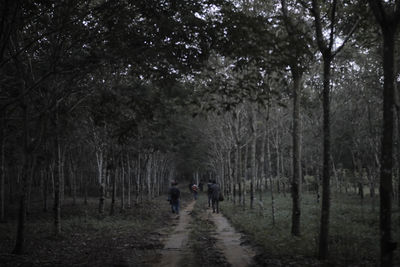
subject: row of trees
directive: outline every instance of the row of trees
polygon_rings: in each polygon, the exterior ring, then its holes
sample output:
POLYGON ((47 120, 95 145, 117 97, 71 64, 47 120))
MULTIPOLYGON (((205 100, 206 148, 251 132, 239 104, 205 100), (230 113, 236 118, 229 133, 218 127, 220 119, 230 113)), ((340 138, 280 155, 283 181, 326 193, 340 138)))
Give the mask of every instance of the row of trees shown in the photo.
POLYGON ((400 137, 393 135, 395 128, 396 70, 395 51, 400 11, 399 3, 392 1, 369 1, 368 5, 362 1, 353 4, 333 0, 323 4, 317 1, 271 1, 264 3, 243 1, 231 9, 235 15, 224 13, 223 17, 230 20, 229 35, 242 37, 231 41, 234 49, 219 50, 209 62, 209 73, 203 72, 199 79, 200 87, 205 85, 202 104, 204 110, 214 110, 214 116, 208 116, 210 129, 204 135, 211 140, 210 144, 211 158, 210 164, 220 178, 223 186, 235 203, 238 195, 240 203, 244 203, 245 185, 249 180, 250 208, 253 208, 257 183, 265 184, 267 179, 284 174, 289 175, 293 202, 292 213, 292 234, 300 236, 301 192, 302 172, 311 174, 322 182, 322 202, 319 247, 319 259, 326 259, 328 254, 331 178, 332 171, 338 188, 343 188, 339 181, 343 169, 349 169, 357 179, 358 191, 363 192, 363 179, 369 184, 371 195, 374 195, 379 173, 380 194, 381 264, 386 267, 392 264, 394 244, 391 234, 391 223, 393 187, 392 170, 399 167, 393 162, 394 142, 400 137), (277 149, 271 153, 271 146, 277 149), (318 104, 322 99, 322 109, 318 104), (248 40, 243 46, 243 40, 248 40))
POLYGON ((313 176, 316 184, 322 183, 322 203, 319 257, 325 260, 328 256, 330 193, 332 172, 338 188, 346 188, 344 170, 366 178, 373 192, 378 183, 377 178, 380 168, 381 227, 382 266, 389 266, 392 262, 393 248, 391 228, 392 170, 400 167, 392 161, 394 141, 399 139, 397 132, 393 137, 395 122, 395 83, 397 75, 394 48, 398 46, 397 39, 400 7, 398 1, 319 1, 315 0, 227 1, 216 0, 198 1, 106 1, 74 0, 57 3, 50 1, 6 1, 1 4, 0 49, 1 170, 0 175, 1 219, 6 219, 7 211, 18 194, 19 203, 18 234, 14 253, 23 252, 26 213, 32 200, 40 195, 46 209, 49 192, 54 200, 54 222, 56 235, 61 231, 60 217, 63 197, 66 191, 72 196, 96 196, 99 200, 99 212, 104 212, 105 196, 111 196, 111 213, 115 211, 115 199, 119 196, 122 209, 141 199, 150 199, 162 192, 169 180, 181 176, 190 179, 193 173, 216 173, 232 201, 245 205, 248 184, 250 208, 255 206, 256 188, 273 190, 275 183, 285 193, 290 186, 293 200, 292 235, 301 235, 301 183, 313 176))

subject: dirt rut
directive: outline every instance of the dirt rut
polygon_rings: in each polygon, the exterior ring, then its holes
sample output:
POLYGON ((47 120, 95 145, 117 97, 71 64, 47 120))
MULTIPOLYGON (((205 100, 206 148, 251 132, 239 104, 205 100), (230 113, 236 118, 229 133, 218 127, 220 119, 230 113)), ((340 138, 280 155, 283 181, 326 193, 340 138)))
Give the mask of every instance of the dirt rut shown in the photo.
POLYGON ((209 209, 208 212, 208 217, 213 221, 217 228, 216 230, 217 246, 225 256, 230 265, 234 267, 239 267, 250 266, 253 262, 253 258, 256 253, 252 249, 252 248, 241 244, 241 240, 242 236, 234 229, 226 218, 221 214, 212 213, 209 209))
POLYGON ((168 238, 165 242, 165 245, 163 249, 160 263, 157 264, 157 266, 162 267, 174 267, 179 266, 179 262, 183 255, 188 252, 190 248, 187 246, 189 229, 188 229, 190 222, 190 214, 193 209, 195 202, 193 201, 184 209, 180 213, 179 221, 174 231, 168 238))

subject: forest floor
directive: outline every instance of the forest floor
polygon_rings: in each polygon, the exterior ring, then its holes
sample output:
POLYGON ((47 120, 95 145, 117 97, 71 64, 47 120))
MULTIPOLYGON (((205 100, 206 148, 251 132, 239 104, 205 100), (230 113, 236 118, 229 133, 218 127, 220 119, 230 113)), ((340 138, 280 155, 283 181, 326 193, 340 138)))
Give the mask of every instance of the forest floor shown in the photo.
MULTIPOLYGON (((179 218, 172 213, 166 196, 161 196, 150 201, 145 201, 119 212, 118 207, 114 215, 109 215, 110 205, 108 198, 106 202, 106 213, 98 215, 98 200, 93 198, 86 206, 80 198, 74 206, 70 199, 65 199, 62 208, 62 234, 55 237, 53 233, 53 216, 50 208, 47 212, 42 211, 40 202, 32 202, 26 226, 26 249, 23 255, 10 254, 15 243, 17 206, 8 206, 7 222, 0 222, 0 266, 183 266, 192 267, 207 266, 211 267, 238 266, 323 266, 316 258, 317 235, 319 212, 319 205, 311 195, 304 195, 303 204, 304 213, 301 237, 295 238, 290 235, 290 197, 276 195, 275 224, 271 223, 270 200, 264 197, 264 205, 252 210, 246 209, 228 200, 221 203, 221 214, 216 214, 208 207, 206 193, 200 194, 198 200, 194 201, 189 193, 183 188, 181 210, 179 218)), ((332 228, 331 257, 327 266, 377 266, 378 236, 378 220, 375 202, 366 202, 360 206, 359 201, 354 198, 341 195, 333 198, 332 215, 332 228)), ((396 249, 395 257, 396 267, 399 262, 399 253, 396 249)))

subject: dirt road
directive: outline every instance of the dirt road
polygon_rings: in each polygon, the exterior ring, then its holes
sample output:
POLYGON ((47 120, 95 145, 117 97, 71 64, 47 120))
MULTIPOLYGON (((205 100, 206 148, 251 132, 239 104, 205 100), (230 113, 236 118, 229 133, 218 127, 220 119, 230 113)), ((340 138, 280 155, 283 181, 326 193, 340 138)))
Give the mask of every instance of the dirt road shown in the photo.
POLYGON ((255 255, 255 253, 252 248, 241 244, 241 235, 234 229, 226 218, 220 213, 219 214, 213 213, 208 209, 208 214, 209 218, 213 221, 217 228, 216 237, 218 241, 217 246, 223 253, 230 264, 234 267, 240 267, 249 266, 252 262, 252 260, 255 255))
MULTIPOLYGON (((212 213, 210 209, 204 212, 204 214, 208 219, 214 223, 216 227, 215 233, 211 233, 217 240, 216 247, 223 254, 230 265, 234 267, 236 266, 241 267, 249 266, 252 262, 255 252, 249 247, 241 244, 241 235, 232 227, 227 219, 221 214, 212 213)), ((178 224, 171 235, 166 239, 160 263, 156 266, 163 267, 182 266, 180 261, 186 254, 191 253, 188 241, 191 223, 190 213, 192 212, 195 203, 193 200, 181 213, 178 224)), ((188 266, 187 262, 184 266, 188 266)))
POLYGON ((195 202, 193 201, 184 209, 180 213, 179 220, 178 224, 171 235, 167 238, 162 254, 161 260, 158 266, 161 267, 173 267, 178 266, 180 260, 184 254, 188 252, 188 246, 187 246, 189 230, 188 228, 190 224, 190 213, 193 209, 195 202))

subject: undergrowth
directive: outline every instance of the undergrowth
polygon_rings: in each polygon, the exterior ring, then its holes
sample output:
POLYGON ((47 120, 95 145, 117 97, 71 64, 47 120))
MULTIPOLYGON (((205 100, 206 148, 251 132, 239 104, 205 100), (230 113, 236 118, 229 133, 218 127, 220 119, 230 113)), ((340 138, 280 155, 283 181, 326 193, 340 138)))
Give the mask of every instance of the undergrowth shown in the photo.
MULTIPOLYGON (((247 207, 244 212, 241 206, 235 205, 230 201, 223 202, 223 214, 227 216, 236 228, 244 232, 253 244, 259 248, 264 257, 286 259, 292 262, 310 261, 307 265, 317 258, 318 247, 318 236, 320 224, 320 205, 313 194, 302 195, 301 210, 301 237, 295 237, 291 235, 291 208, 292 202, 290 195, 284 196, 275 193, 275 224, 272 223, 271 198, 269 194, 264 194, 262 204, 251 210, 247 207)), ((358 197, 343 194, 332 197, 330 217, 329 264, 340 266, 356 265, 367 266, 376 266, 379 258, 379 213, 376 201, 364 199, 362 203, 358 197)), ((395 252, 395 261, 399 264, 399 248, 395 252)), ((396 224, 399 218, 394 218, 396 224)), ((395 230, 393 237, 397 236, 395 230)))

